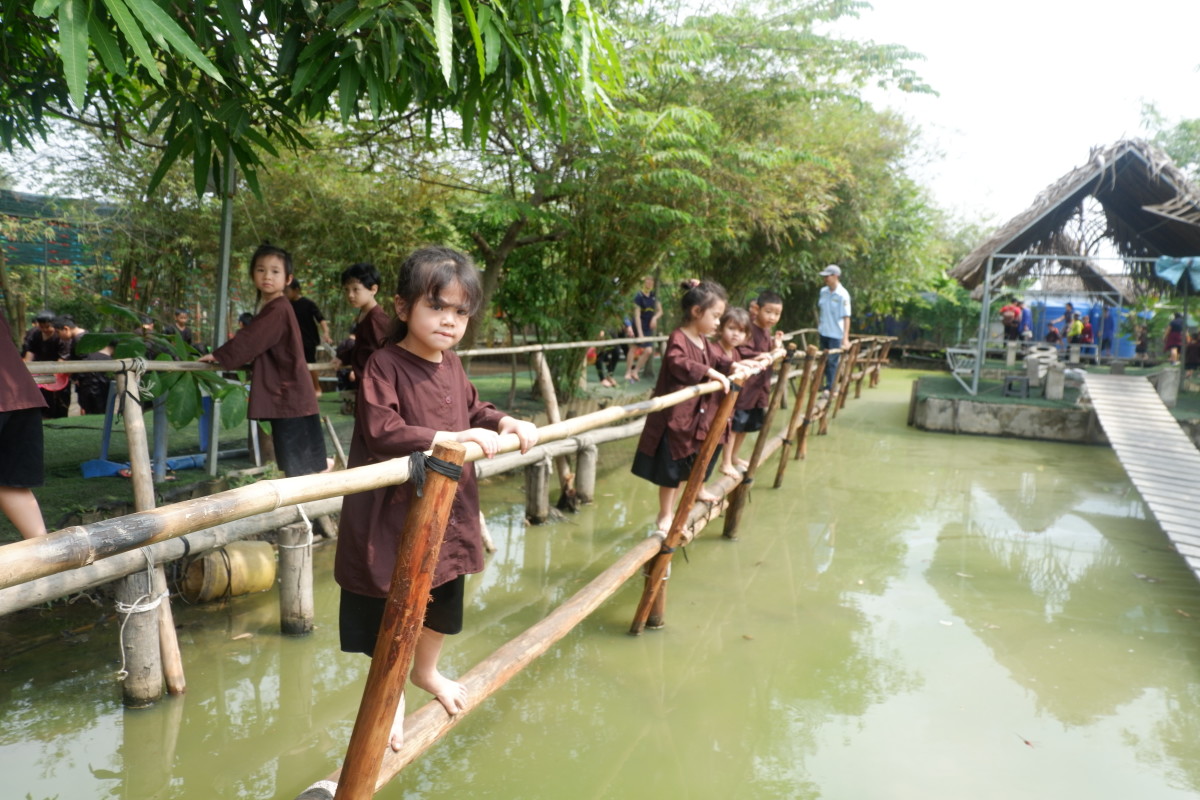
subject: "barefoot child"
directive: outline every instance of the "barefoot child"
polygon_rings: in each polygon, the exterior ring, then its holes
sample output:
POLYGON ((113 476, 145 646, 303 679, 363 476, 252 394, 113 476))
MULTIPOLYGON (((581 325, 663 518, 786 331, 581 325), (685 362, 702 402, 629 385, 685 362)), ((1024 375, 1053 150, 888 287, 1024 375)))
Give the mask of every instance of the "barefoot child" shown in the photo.
POLYGON ((227 369, 238 369, 250 363, 251 381, 247 417, 270 422, 276 460, 280 469, 289 477, 322 472, 328 468, 323 430, 319 419, 316 394, 306 362, 298 322, 284 291, 293 278, 292 257, 286 250, 264 243, 254 253, 250 262, 250 274, 260 297, 256 314, 234 337, 210 354, 202 356, 198 361, 218 364, 227 369))
POLYGON ((351 368, 350 380, 356 383, 362 374, 369 356, 383 345, 392 328, 392 320, 375 299, 382 279, 378 271, 371 263, 361 262, 352 265, 341 273, 341 283, 348 303, 358 311, 353 328, 354 339, 347 365, 351 368))
MULTIPOLYGON (((722 316, 716 336, 716 342, 723 355, 733 361, 740 358, 738 349, 748 338, 751 324, 749 312, 739 307, 729 307, 722 316)), ((732 462, 732 451, 728 446, 724 446, 721 461, 721 472, 732 478, 740 478, 741 474, 732 462)), ((725 440, 722 445, 728 445, 725 440)))
MULTIPOLYGON (((687 480, 695 456, 707 435, 719 400, 717 395, 710 394, 693 398, 672 407, 650 413, 639 440, 632 469, 632 473, 659 486, 659 509, 655 524, 659 530, 667 531, 672 521, 675 499, 680 483, 687 480)), ((711 380, 719 380, 727 392, 734 359, 723 354, 719 347, 707 338, 717 330, 726 302, 725 289, 713 282, 688 281, 683 284, 684 294, 681 302, 683 323, 669 336, 653 395, 660 396, 711 380)), ((716 498, 702 489, 698 499, 710 502, 716 498)), ((720 456, 715 452, 705 479, 720 456)))
MULTIPOLYGON (((770 370, 765 370, 760 374, 746 380, 738 399, 732 421, 733 435, 728 457, 733 466, 744 469, 748 466, 748 461, 737 457, 747 433, 761 430, 769 401, 770 387, 770 370)), ((782 339, 782 332, 772 334, 772 330, 782 315, 782 298, 776 293, 767 291, 760 294, 752 307, 748 341, 738 347, 740 358, 749 359, 769 360, 769 353, 782 339)))
MULTIPOLYGON (((468 257, 449 248, 431 247, 416 251, 401 266, 394 303, 397 320, 389 342, 372 354, 360 378, 349 466, 356 467, 429 450, 439 441, 476 442, 489 457, 497 452, 501 433, 517 435, 523 452, 537 443, 537 429, 532 423, 515 419, 480 399, 452 348, 461 340, 470 317, 478 310, 483 295, 476 268, 468 257)), ((342 651, 373 655, 395 563, 397 544, 413 494, 409 483, 346 496, 343 503, 334 577, 342 588, 339 618, 342 651)), ((478 491, 472 464, 464 464, 433 577, 431 597, 417 643, 410 678, 414 685, 433 694, 451 716, 462 711, 467 705, 466 687, 440 674, 437 664, 444 637, 462 630, 465 575, 480 572, 484 566, 478 491)), ((389 742, 396 751, 402 745, 404 708, 403 694, 389 742)))

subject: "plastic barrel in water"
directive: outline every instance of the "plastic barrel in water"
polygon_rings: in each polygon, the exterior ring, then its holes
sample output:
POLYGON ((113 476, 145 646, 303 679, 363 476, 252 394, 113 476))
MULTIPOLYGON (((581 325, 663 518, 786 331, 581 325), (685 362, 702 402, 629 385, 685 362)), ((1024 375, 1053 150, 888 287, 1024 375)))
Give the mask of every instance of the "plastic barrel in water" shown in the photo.
POLYGON ((274 586, 276 575, 276 561, 274 548, 269 542, 255 541, 233 542, 221 548, 207 552, 190 563, 187 568, 180 588, 184 598, 190 602, 203 602, 268 590, 274 586))

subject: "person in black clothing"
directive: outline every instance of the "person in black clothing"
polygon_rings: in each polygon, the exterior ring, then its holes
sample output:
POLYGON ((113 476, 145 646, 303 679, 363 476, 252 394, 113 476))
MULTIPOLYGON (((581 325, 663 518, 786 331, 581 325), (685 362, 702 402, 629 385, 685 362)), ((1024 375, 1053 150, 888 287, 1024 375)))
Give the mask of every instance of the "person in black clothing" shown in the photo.
MULTIPOLYGON (((295 314, 300 330, 306 363, 316 363, 316 347, 322 342, 332 344, 329 328, 329 324, 315 303, 302 295, 300 282, 293 278, 285 293, 295 314)), ((314 388, 319 396, 320 392, 319 376, 315 373, 310 371, 314 388)))
MULTIPOLYGON (((104 414, 107 409, 107 402, 109 391, 109 386, 112 381, 111 376, 106 373, 97 372, 93 373, 81 373, 76 376, 76 391, 80 408, 84 414, 104 414)), ((84 360, 104 361, 113 359, 115 350, 119 340, 114 338, 108 342, 104 348, 81 357, 84 360)))
POLYGON ((316 360, 316 348, 321 342, 332 343, 328 322, 314 302, 302 295, 300 282, 293 279, 286 293, 299 324, 306 362, 313 364, 316 360))
POLYGON ((194 337, 194 333, 190 326, 190 315, 187 309, 181 308, 177 308, 174 313, 173 323, 166 325, 163 330, 163 334, 167 336, 172 336, 179 335, 189 347, 197 347, 194 337))
MULTIPOLYGON (((56 331, 54 325, 55 315, 46 309, 35 316, 35 327, 26 334, 22 350, 22 358, 27 362, 43 362, 64 360, 68 354, 65 344, 56 331)), ((60 418, 68 416, 70 403, 70 385, 56 391, 41 388, 48 407, 42 410, 43 418, 60 418)))

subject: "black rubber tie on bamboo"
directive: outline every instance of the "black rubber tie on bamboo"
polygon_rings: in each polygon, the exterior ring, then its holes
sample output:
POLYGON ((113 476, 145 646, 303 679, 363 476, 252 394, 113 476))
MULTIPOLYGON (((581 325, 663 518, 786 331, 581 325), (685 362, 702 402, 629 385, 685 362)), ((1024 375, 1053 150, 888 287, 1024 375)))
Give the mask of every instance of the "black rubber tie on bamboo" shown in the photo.
POLYGON ((425 453, 418 450, 410 455, 410 479, 417 497, 423 496, 423 490, 426 478, 427 470, 431 469, 456 482, 460 480, 463 469, 461 465, 457 465, 425 453))

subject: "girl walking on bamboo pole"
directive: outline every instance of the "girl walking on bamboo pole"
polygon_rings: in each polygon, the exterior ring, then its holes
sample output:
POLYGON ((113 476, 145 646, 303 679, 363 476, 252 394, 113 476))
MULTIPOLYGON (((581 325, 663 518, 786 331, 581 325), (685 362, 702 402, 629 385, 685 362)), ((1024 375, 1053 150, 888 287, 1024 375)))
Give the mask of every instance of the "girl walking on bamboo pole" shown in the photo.
MULTIPOLYGON (((489 458, 497 452, 499 435, 515 433, 524 452, 537 443, 537 426, 514 418, 480 400, 452 348, 461 340, 471 316, 479 310, 482 294, 476 267, 468 257, 449 248, 433 247, 417 250, 401 266, 394 302, 397 323, 388 344, 371 355, 360 377, 355 423, 348 464, 351 468, 421 453, 442 441, 476 442, 489 458)), ((398 551, 395 546, 415 491, 413 482, 346 496, 343 505, 334 574, 342 589, 339 619, 342 651, 373 654, 398 551)), ((465 709, 468 699, 463 685, 442 675, 437 664, 445 636, 462 630, 465 575, 480 572, 484 565, 477 486, 472 464, 465 464, 433 575, 432 592, 415 650, 410 681, 435 696, 451 716, 465 709)), ((388 744, 397 751, 403 743, 404 699, 402 694, 388 744)))
MULTIPOLYGON (((655 529, 665 532, 669 530, 674 514, 674 504, 680 484, 687 481, 693 460, 710 429, 719 398, 713 394, 707 394, 647 415, 632 467, 632 473, 659 486, 659 506, 655 529)), ((715 379, 729 392, 729 376, 735 365, 734 360, 708 338, 716 332, 726 306, 726 291, 716 282, 691 280, 680 285, 684 292, 681 302, 684 321, 668 338, 653 396, 659 396, 715 379)), ((700 501, 713 503, 717 498, 702 488, 697 496, 700 501)), ((718 457, 715 453, 703 478, 706 482, 718 457)), ((729 431, 710 431, 725 442, 729 431)))

